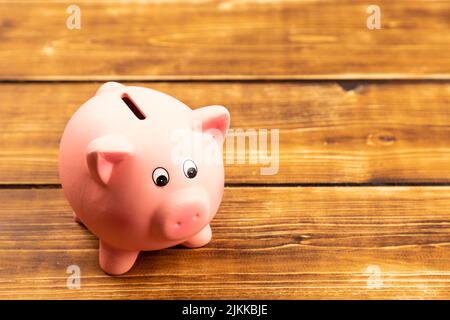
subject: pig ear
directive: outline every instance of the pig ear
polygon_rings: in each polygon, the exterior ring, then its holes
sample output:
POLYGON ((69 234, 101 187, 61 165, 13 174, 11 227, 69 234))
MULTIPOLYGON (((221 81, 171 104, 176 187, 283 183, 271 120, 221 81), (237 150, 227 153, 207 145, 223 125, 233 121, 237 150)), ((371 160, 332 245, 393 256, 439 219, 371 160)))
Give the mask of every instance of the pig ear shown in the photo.
POLYGON ((204 132, 209 131, 213 133, 217 129, 221 134, 221 141, 222 143, 230 124, 230 115, 228 111, 225 107, 221 106, 207 106, 194 110, 194 126, 201 125, 201 130, 204 132))
POLYGON ((134 152, 133 146, 123 135, 108 135, 95 139, 88 145, 87 152, 87 164, 91 175, 94 180, 101 184, 106 185, 108 184, 112 175, 115 166, 127 157, 132 156, 134 152))
POLYGON ((117 82, 110 81, 105 83, 97 90, 96 95, 100 94, 113 89, 120 88, 124 88, 125 86, 117 82))

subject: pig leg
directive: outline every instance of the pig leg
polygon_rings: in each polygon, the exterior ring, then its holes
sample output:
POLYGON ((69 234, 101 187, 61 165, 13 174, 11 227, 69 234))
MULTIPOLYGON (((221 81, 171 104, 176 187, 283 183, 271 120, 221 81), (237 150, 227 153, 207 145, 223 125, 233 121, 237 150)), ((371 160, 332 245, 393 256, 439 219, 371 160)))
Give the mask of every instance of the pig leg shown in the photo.
POLYGON ((182 244, 183 246, 191 248, 196 248, 201 247, 209 243, 212 237, 212 233, 210 225, 209 224, 205 227, 198 233, 183 243, 182 244))
POLYGON ((105 273, 113 275, 119 275, 125 273, 131 269, 135 262, 140 251, 133 251, 125 250, 114 248, 104 242, 100 240, 99 259, 101 268, 103 269, 105 273))

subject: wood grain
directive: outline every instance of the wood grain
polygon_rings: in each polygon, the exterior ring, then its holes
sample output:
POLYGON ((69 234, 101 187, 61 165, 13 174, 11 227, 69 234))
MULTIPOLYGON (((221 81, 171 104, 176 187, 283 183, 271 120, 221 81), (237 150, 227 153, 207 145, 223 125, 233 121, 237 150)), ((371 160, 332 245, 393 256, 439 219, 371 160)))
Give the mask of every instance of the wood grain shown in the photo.
POLYGON ((339 187, 301 188, 226 188, 222 206, 212 225, 214 236, 212 242, 204 248, 192 250, 179 247, 141 254, 134 268, 122 277, 109 277, 100 270, 97 260, 98 240, 84 228, 72 221, 70 210, 59 189, 1 190, 0 198, 0 298, 72 298, 203 299, 246 299, 306 299, 323 298, 350 299, 373 298, 448 298, 450 293, 450 216, 448 210, 450 203, 450 187, 339 187), (80 266, 82 275, 81 290, 66 289, 66 268, 73 264, 80 266), (378 288, 368 288, 369 268, 380 268, 382 285, 378 288))
MULTIPOLYGON (((276 175, 261 175, 261 168, 269 166, 263 163, 249 164, 247 140, 247 156, 244 164, 237 164, 237 152, 231 158, 235 163, 226 165, 226 183, 450 183, 450 84, 446 82, 385 82, 338 83, 332 82, 313 83, 277 82, 247 83, 220 82, 168 83, 151 83, 129 83, 153 88, 175 96, 194 108, 212 104, 225 104, 231 112, 233 129, 280 129, 279 170, 276 175)), ((25 84, 0 84, 1 115, 0 120, 0 184, 59 184, 57 170, 57 155, 60 136, 68 119, 80 105, 94 94, 100 84, 94 83, 29 83, 25 84)))
POLYGON ((248 0, 98 1, 76 1, 81 9, 81 30, 69 30, 66 26, 67 8, 73 1, 1 1, 0 9, 0 79, 129 79, 133 80, 150 79, 401 79, 450 79, 450 58, 448 51, 450 44, 450 2, 422 0, 412 1, 377 1, 382 13, 382 30, 369 30, 366 26, 368 1, 362 0, 346 0, 309 1, 295 0, 267 1, 248 0))
POLYGON ((68 0, 0 1, 0 299, 417 299, 450 299, 450 120, 450 2, 441 0, 377 1, 382 13, 382 30, 367 30, 367 0, 173 0, 167 1, 133 0, 76 0, 82 11, 81 30, 66 29, 68 0), (225 104, 232 114, 232 129, 280 129, 280 167, 277 175, 261 175, 260 169, 268 164, 226 164, 226 192, 219 212, 212 224, 214 240, 206 247, 193 250, 177 247, 159 251, 141 253, 133 270, 118 278, 105 275, 98 265, 98 239, 72 219, 71 210, 58 187, 57 161, 58 145, 65 124, 76 109, 94 93, 102 81, 122 80, 128 84, 150 87, 175 96, 193 108, 214 104, 225 104), (78 265, 81 269, 81 290, 67 289, 67 266, 78 265), (366 187, 365 184, 402 183, 410 186, 366 187))

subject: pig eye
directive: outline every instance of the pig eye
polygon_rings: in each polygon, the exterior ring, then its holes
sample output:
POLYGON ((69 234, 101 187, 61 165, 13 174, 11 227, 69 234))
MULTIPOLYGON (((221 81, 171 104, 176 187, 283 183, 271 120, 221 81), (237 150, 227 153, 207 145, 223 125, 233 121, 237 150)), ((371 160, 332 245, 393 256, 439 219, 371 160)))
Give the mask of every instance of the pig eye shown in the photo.
POLYGON ((153 180, 156 185, 160 187, 162 187, 168 184, 169 180, 169 176, 168 171, 161 167, 157 167, 153 172, 153 180))
POLYGON ((186 160, 183 164, 183 171, 186 177, 190 179, 194 178, 197 174, 198 171, 196 166, 195 163, 191 160, 186 160))

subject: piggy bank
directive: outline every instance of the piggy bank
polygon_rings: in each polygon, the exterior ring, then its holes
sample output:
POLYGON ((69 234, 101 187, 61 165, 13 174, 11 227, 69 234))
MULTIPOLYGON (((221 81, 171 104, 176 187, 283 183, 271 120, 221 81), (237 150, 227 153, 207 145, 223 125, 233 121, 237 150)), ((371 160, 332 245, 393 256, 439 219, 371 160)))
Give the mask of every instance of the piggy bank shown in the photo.
POLYGON ((127 86, 114 82, 107 82, 100 87, 94 96, 78 109, 67 124, 60 143, 59 158, 59 173, 64 193, 73 210, 74 218, 99 238, 99 264, 107 274, 118 275, 127 272, 134 264, 140 251, 157 250, 180 244, 190 248, 201 247, 208 243, 212 236, 210 224, 220 205, 224 187, 224 172, 222 156, 222 146, 230 120, 229 112, 223 106, 208 106, 193 110, 175 98, 155 90, 133 86, 127 86))

